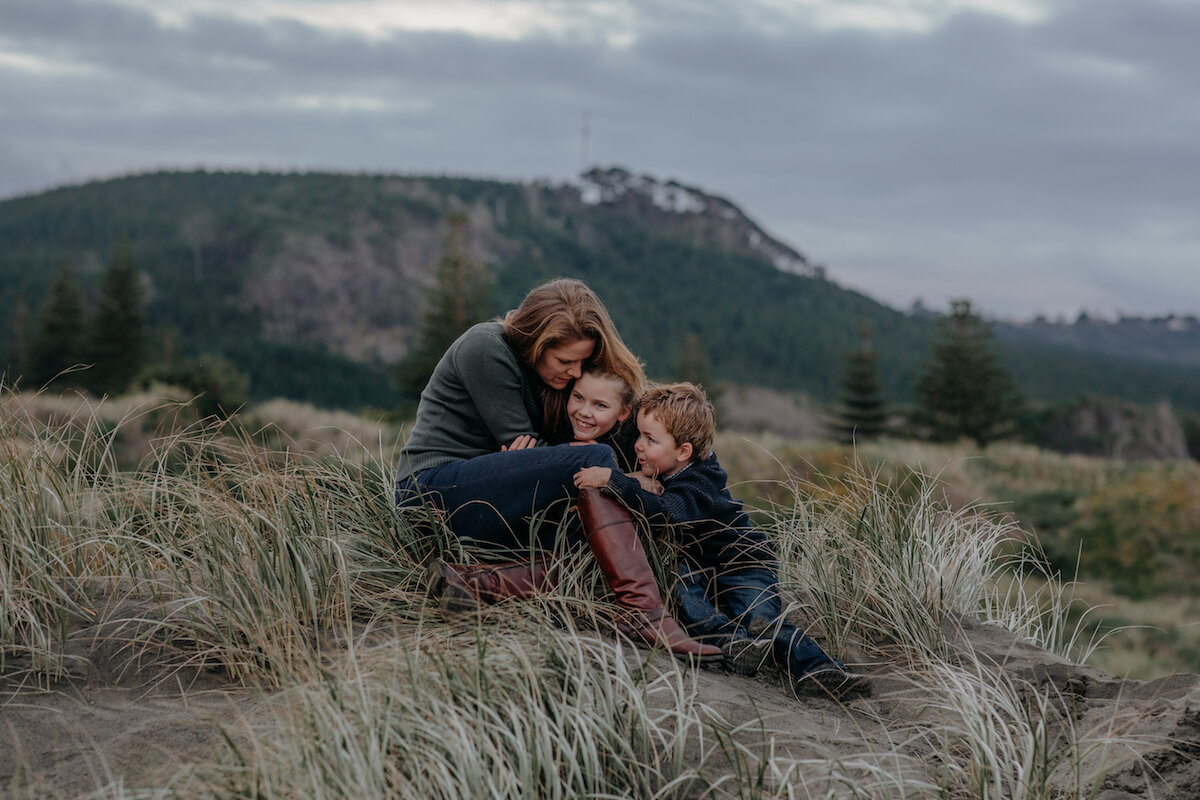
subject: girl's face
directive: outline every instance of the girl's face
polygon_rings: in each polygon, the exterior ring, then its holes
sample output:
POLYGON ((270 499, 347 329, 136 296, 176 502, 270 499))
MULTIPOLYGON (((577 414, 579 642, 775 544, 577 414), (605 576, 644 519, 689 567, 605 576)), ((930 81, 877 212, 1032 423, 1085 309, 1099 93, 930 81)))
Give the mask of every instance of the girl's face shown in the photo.
POLYGON ((546 348, 533 365, 535 371, 544 382, 554 390, 564 390, 572 380, 577 379, 581 376, 583 363, 592 356, 596 343, 590 339, 583 339, 546 348))
POLYGON ((588 373, 577 379, 568 398, 567 413, 572 427, 575 440, 581 442, 595 441, 629 416, 631 409, 621 401, 625 386, 621 379, 610 376, 600 376, 588 373))

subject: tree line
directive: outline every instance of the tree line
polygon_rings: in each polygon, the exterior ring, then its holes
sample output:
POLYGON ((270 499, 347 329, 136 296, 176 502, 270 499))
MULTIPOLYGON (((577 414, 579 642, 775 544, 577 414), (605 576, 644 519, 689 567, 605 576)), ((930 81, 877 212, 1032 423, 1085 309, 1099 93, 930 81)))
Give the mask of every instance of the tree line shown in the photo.
POLYGON ((113 250, 100 278, 94 302, 89 302, 70 262, 62 263, 36 313, 31 315, 25 296, 18 294, 11 318, 9 358, 4 381, 29 391, 53 384, 58 388, 84 390, 99 396, 115 396, 155 382, 184 387, 195 394, 197 410, 204 416, 216 415, 227 416, 244 403, 249 379, 219 355, 185 359, 179 356, 172 330, 164 330, 161 351, 152 357, 147 328, 146 301, 143 278, 134 261, 130 243, 123 239, 113 250))
MULTIPOLYGON (((34 316, 21 296, 11 312, 10 350, 6 381, 34 389, 50 383, 113 396, 157 381, 190 389, 197 397, 197 406, 204 415, 230 413, 248 399, 249 378, 220 355, 181 358, 170 330, 164 331, 156 353, 149 347, 143 278, 135 264, 129 242, 124 240, 115 247, 101 275, 93 302, 89 302, 69 262, 62 265, 34 316)), ((845 441, 865 441, 885 434, 947 442, 966 437, 982 447, 993 441, 1018 434, 1027 405, 996 351, 993 331, 973 309, 969 299, 954 300, 948 314, 939 317, 914 387, 911 405, 903 409, 889 404, 880 373, 880 357, 870 319, 859 324, 859 345, 845 354, 835 411, 834 430, 845 441)), ((409 413, 443 351, 469 326, 492 316, 495 281, 489 268, 468 256, 467 215, 454 211, 447 216, 441 256, 426 294, 425 311, 407 356, 394 366, 391 379, 398 401, 394 414, 409 413)), ((700 382, 717 402, 723 386, 714 373, 703 338, 690 332, 677 336, 669 377, 700 382)), ((307 370, 321 367, 320 361, 305 360, 307 370)))
MULTIPOLYGON (((967 438, 981 447, 1015 433, 1024 402, 1009 371, 1002 365, 994 347, 992 331, 973 310, 969 299, 953 300, 949 314, 939 317, 937 330, 915 385, 913 407, 904 419, 906 436, 944 442, 967 438)), ((835 427, 846 441, 870 440, 886 433, 899 433, 889 421, 888 407, 877 376, 877 356, 871 346, 870 325, 863 325, 860 346, 847 354, 835 427)))

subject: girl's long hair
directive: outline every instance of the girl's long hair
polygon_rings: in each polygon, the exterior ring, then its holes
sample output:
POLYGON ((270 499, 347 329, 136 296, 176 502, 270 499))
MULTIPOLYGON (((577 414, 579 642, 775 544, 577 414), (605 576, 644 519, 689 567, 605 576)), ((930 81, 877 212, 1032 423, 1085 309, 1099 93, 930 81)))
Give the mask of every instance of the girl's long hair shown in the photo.
MULTIPOLYGON (((603 303, 587 285, 577 279, 557 278, 535 288, 528 293, 518 308, 508 311, 502 319, 505 335, 510 345, 526 365, 534 366, 547 349, 587 339, 595 342, 595 348, 587 363, 589 367, 620 376, 639 395, 645 387, 646 380, 642 364, 621 339, 603 303)), ((541 434, 546 438, 551 437, 565 411, 569 389, 555 390, 542 383, 540 387, 543 415, 541 434)))

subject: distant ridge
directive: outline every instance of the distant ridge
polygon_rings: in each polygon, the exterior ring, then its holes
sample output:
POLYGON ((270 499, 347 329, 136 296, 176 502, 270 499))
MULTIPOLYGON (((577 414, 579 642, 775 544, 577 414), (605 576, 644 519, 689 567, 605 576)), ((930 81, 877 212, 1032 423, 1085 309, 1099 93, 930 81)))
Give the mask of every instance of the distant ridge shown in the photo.
MULTIPOLYGON (((561 274, 583 278, 602 295, 626 339, 657 377, 672 376, 685 335, 703 344, 716 379, 806 393, 819 400, 835 400, 846 353, 858 345, 861 322, 871 322, 884 390, 894 405, 906 403, 936 321, 931 315, 904 313, 838 285, 825 269, 760 227, 732 201, 680 182, 609 167, 591 169, 571 183, 525 183, 455 177, 376 174, 163 171, 87 183, 0 202, 0 309, 11 310, 20 296, 35 310, 58 267, 68 261, 89 290, 113 247, 126 237, 147 282, 150 324, 157 330, 173 328, 183 353, 220 352, 254 377, 253 396, 281 395, 329 406, 393 405, 397 400, 387 371, 406 352, 423 308, 424 291, 441 252, 447 214, 456 210, 468 215, 468 252, 493 270, 495 314, 513 306, 533 284, 561 274)), ((1006 357, 1028 396, 1050 400, 1091 393, 1200 411, 1200 366, 1183 361, 1148 363, 1144 353, 1101 353, 1095 344, 1061 341, 1001 327, 1006 357)), ((11 324, 0 329, 0 353, 7 354, 12 342, 11 324)))

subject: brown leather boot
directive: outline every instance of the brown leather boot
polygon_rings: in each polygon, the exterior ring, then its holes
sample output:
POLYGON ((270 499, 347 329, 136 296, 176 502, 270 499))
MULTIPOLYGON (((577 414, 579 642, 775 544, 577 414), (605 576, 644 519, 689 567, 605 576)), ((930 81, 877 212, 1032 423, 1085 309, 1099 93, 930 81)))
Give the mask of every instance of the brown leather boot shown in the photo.
POLYGON ((702 661, 719 660, 723 657, 719 648, 698 642, 691 638, 665 610, 653 571, 639 540, 636 526, 629 512, 620 503, 604 495, 597 489, 584 489, 579 492, 578 513, 590 547, 619 605, 626 612, 617 629, 637 644, 650 647, 662 646, 678 657, 702 661))
POLYGON ((476 565, 451 564, 438 561, 430 567, 429 580, 430 594, 440 597, 441 610, 455 614, 479 613, 481 607, 505 598, 522 599, 549 592, 557 585, 557 570, 540 559, 531 561, 476 565))

